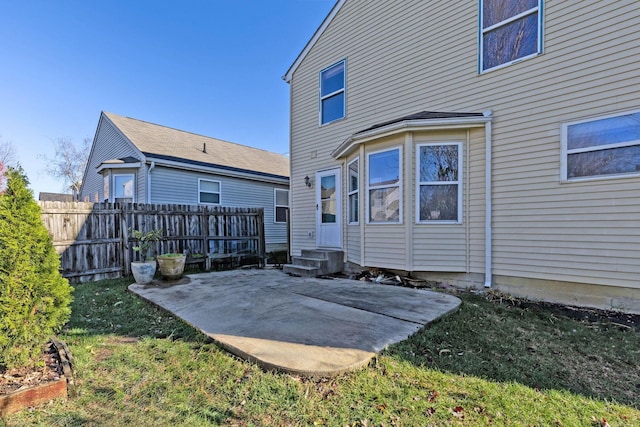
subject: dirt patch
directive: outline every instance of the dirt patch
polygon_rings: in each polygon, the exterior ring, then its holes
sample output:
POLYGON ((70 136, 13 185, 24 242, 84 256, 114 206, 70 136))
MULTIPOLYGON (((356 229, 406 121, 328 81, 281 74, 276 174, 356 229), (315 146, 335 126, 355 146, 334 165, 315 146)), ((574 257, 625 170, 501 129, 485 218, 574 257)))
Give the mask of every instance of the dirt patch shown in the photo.
POLYGON ((117 336, 115 337, 110 337, 101 347, 96 353, 93 359, 96 362, 102 362, 108 359, 113 353, 111 346, 126 344, 133 344, 138 343, 139 339, 135 337, 117 336))
POLYGON ((60 379, 63 374, 63 370, 59 354, 55 346, 51 343, 47 343, 39 359, 36 367, 19 367, 7 370, 0 371, 0 395, 5 395, 21 389, 54 381, 60 379))
POLYGON ((580 322, 592 324, 597 323, 606 324, 624 329, 634 329, 640 332, 640 315, 619 312, 568 306, 543 302, 522 301, 519 306, 532 310, 544 310, 555 315, 567 317, 580 322))

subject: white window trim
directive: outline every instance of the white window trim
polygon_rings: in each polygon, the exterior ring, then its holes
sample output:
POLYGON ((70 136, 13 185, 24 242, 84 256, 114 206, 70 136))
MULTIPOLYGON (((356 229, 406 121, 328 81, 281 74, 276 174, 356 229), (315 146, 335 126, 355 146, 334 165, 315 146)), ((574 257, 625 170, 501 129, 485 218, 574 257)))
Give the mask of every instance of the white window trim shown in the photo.
POLYGON ((561 182, 567 183, 591 181, 616 179, 634 177, 640 176, 640 172, 633 172, 627 173, 568 178, 568 156, 571 154, 596 151, 640 145, 640 140, 627 141, 620 143, 594 146, 568 150, 568 130, 569 126, 600 120, 622 116, 632 114, 640 113, 640 110, 630 110, 601 116, 597 116, 570 122, 563 123, 561 127, 561 182))
POLYGON ((115 183, 116 177, 131 177, 133 184, 133 189, 131 200, 132 198, 132 203, 136 203, 136 174, 132 173, 113 173, 113 170, 110 176, 110 183, 109 181, 110 187, 109 196, 111 201, 114 202, 120 198, 125 198, 122 196, 116 196, 116 188, 115 183))
POLYGON ((347 175, 347 223, 350 225, 358 225, 361 214, 359 207, 360 203, 360 187, 361 165, 359 161, 359 155, 347 163, 347 169, 346 167, 347 175), (357 189, 352 191, 350 188, 351 179, 350 172, 350 165, 358 161, 358 167, 357 171, 358 175, 358 185, 357 189), (358 194, 358 221, 351 221, 351 195, 358 194))
MULTIPOLYGON (((111 189, 111 175, 112 177, 111 171, 107 171, 103 176, 103 201, 110 201, 111 189)), ((96 193, 96 201, 98 201, 98 196, 96 193)))
POLYGON ((342 59, 323 69, 319 72, 318 77, 318 92, 319 96, 318 113, 319 126, 324 126, 346 118, 346 97, 347 75, 347 63, 346 59, 342 59), (342 62, 343 64, 344 75, 343 80, 343 85, 342 89, 333 92, 326 95, 322 96, 322 74, 326 71, 342 62), (339 118, 329 121, 323 123, 322 110, 323 101, 336 95, 344 92, 343 103, 343 116, 339 118))
POLYGON ((285 224, 287 223, 286 219, 285 221, 278 221, 277 218, 277 208, 280 207, 280 208, 284 207, 288 209, 290 209, 290 193, 288 189, 282 189, 274 188, 274 223, 277 224, 285 224), (277 202, 277 193, 278 191, 282 191, 287 193, 287 197, 288 203, 285 207, 285 205, 278 205, 277 202))
POLYGON ((479 15, 478 19, 479 27, 479 38, 478 42, 479 48, 479 60, 478 69, 480 74, 482 74, 503 68, 514 64, 537 56, 543 53, 543 0, 538 0, 538 5, 517 15, 513 16, 484 29, 483 26, 483 16, 484 0, 479 1, 479 15), (508 24, 516 20, 537 12, 538 14, 537 24, 538 34, 537 52, 487 69, 483 69, 484 49, 484 34, 490 31, 508 24))
MULTIPOLYGON (((222 202, 222 185, 221 181, 208 179, 199 178, 198 181, 198 192, 197 196, 198 204, 205 205, 216 206, 220 206, 222 202), (214 203, 202 202, 200 199, 201 188, 201 184, 203 181, 207 182, 216 183, 218 184, 219 190, 217 194, 219 195, 219 203, 214 203)), ((216 194, 214 193, 212 192, 212 194, 216 194)))
POLYGON ((462 224, 463 202, 462 193, 464 163, 463 158, 463 143, 459 142, 434 142, 432 143, 425 143, 417 144, 416 149, 416 173, 415 171, 416 183, 415 206, 416 224, 462 224), (454 145, 458 147, 458 177, 457 181, 451 181, 433 182, 420 180, 420 148, 426 146, 443 146, 446 145, 454 145), (448 220, 420 220, 420 185, 449 185, 451 184, 458 184, 458 210, 457 215, 458 219, 454 221, 448 220))
POLYGON ((397 146, 386 149, 374 151, 367 153, 367 175, 365 176, 366 180, 366 210, 364 213, 366 216, 366 224, 377 225, 397 225, 403 223, 403 172, 404 174, 403 165, 403 153, 402 146, 397 146), (399 219, 397 222, 381 221, 370 221, 370 190, 375 189, 391 188, 397 186, 399 190, 399 219), (395 150, 399 150, 398 158, 399 174, 399 179, 397 184, 380 186, 370 186, 369 172, 370 170, 370 158, 372 155, 395 150))

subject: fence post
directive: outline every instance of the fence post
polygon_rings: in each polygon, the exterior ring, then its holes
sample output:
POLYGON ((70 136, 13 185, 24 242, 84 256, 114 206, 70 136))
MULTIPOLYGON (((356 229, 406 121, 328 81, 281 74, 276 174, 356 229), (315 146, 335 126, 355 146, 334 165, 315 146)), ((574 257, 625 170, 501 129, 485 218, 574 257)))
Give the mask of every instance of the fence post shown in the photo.
POLYGON ((122 257, 124 277, 130 274, 130 260, 128 240, 128 236, 127 213, 126 204, 122 203, 119 207, 120 213, 119 212, 121 225, 120 230, 121 246, 123 255, 122 257))
POLYGON ((258 208, 258 222, 257 227, 258 225, 259 245, 259 265, 263 268, 265 267, 266 261, 265 257, 266 255, 265 234, 264 215, 264 208, 258 208))
POLYGON ((208 244, 209 230, 209 209, 205 205, 201 212, 201 230, 203 237, 203 244, 202 242, 203 253, 205 260, 205 271, 209 271, 211 268, 211 260, 209 256, 209 248, 208 244))

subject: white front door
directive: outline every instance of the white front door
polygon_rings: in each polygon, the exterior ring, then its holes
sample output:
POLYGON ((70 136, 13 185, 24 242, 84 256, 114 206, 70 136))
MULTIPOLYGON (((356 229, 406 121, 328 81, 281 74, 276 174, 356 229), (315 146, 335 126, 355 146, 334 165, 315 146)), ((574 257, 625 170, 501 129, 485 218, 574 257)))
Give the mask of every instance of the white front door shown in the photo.
POLYGON ((316 243, 318 247, 342 248, 342 241, 341 226, 342 220, 341 199, 341 168, 337 168, 316 173, 316 243))

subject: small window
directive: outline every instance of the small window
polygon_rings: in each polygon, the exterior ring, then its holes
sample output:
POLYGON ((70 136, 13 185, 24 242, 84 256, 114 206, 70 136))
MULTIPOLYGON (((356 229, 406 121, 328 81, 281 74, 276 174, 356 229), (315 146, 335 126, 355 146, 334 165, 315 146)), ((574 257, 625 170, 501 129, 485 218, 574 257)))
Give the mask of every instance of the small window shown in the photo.
POLYGON ((640 174, 640 111, 626 114, 606 117, 594 120, 583 121, 563 125, 562 133, 563 147, 563 178, 569 180, 593 177, 604 177, 632 175, 640 174))
POLYGON ((400 167, 400 148, 368 154, 368 205, 369 209, 368 222, 373 223, 399 223, 401 216, 401 190, 400 167))
POLYGON ((320 72, 320 123, 325 124, 345 117, 345 61, 343 60, 320 72))
POLYGON ((481 47, 480 52, 480 70, 484 71, 541 53, 542 49, 542 24, 541 20, 542 0, 480 0, 481 25, 480 40, 481 47))
POLYGON ((274 189, 274 223, 286 223, 287 221, 289 206, 289 191, 281 189, 274 189))
POLYGON ((462 193, 460 164, 461 156, 461 143, 443 143, 441 144, 426 144, 418 146, 417 161, 418 170, 417 177, 417 222, 460 222, 462 193))
POLYGON ((106 172, 103 177, 103 189, 104 195, 103 199, 106 201, 110 200, 109 199, 109 189, 110 175, 106 172))
POLYGON ((134 174, 113 174, 113 196, 115 201, 126 202, 134 202, 134 174))
POLYGON ((357 224, 359 221, 359 159, 357 158, 348 164, 348 221, 352 224, 357 224))
POLYGON ((199 179, 199 203, 204 204, 214 204, 219 205, 221 193, 220 189, 221 185, 219 181, 213 181, 209 180, 199 179))

